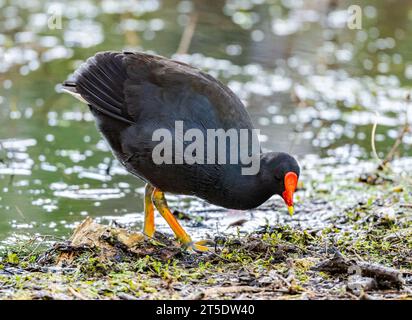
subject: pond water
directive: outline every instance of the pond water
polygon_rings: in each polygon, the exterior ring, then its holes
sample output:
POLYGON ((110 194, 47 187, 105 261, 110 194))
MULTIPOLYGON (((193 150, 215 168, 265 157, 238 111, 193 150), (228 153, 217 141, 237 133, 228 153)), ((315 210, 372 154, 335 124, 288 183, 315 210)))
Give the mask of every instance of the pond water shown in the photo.
MULTIPOLYGON (((407 98, 412 77, 412 3, 404 1, 359 1, 362 11, 362 29, 354 30, 347 27, 347 8, 352 4, 345 1, 260 0, 182 1, 173 0, 95 1, 90 0, 57 2, 0 0, 0 241, 37 233, 67 236, 76 223, 89 216, 140 226, 141 222, 143 183, 127 174, 112 157, 105 143, 96 130, 93 119, 86 107, 60 91, 59 84, 87 58, 98 51, 128 49, 149 51, 189 63, 207 71, 228 85, 245 103, 257 128, 261 129, 261 141, 265 149, 290 152, 301 160, 331 157, 339 163, 351 163, 351 159, 371 159, 371 127, 376 120, 379 124, 376 136, 376 147, 381 157, 389 150, 402 125, 412 118, 407 98), (192 26, 194 33, 187 51, 176 55, 184 30, 189 33, 192 26)), ((194 212, 217 212, 203 202, 191 198, 170 196, 170 204, 178 210, 194 212)), ((412 135, 406 135, 400 150, 401 155, 411 155, 412 135)), ((226 211, 226 217, 236 217, 235 213, 226 211)))

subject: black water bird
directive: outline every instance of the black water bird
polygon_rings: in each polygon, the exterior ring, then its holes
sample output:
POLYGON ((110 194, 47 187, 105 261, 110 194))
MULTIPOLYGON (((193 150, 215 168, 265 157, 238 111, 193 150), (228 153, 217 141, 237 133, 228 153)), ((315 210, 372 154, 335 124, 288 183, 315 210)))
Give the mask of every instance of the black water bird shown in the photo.
MULTIPOLYGON (((253 126, 250 118, 240 99, 226 86, 211 76, 189 65, 159 56, 138 52, 100 52, 86 61, 74 74, 70 79, 63 83, 63 89, 87 104, 95 118, 99 130, 107 141, 116 157, 130 173, 146 181, 144 205, 145 216, 144 233, 150 237, 154 235, 154 207, 158 210, 168 223, 178 239, 186 246, 198 251, 206 251, 205 241, 193 242, 168 208, 164 192, 197 196, 213 204, 227 208, 240 209, 256 208, 275 194, 282 196, 289 209, 289 213, 293 213, 293 194, 296 188, 300 170, 296 160, 288 154, 275 152, 261 153, 259 147, 257 156, 259 167, 257 174, 243 174, 244 163, 218 162, 216 153, 210 163, 205 159, 194 163, 177 163, 175 153, 173 157, 174 162, 159 164, 153 158, 154 149, 160 144, 152 136, 157 129, 166 129, 174 133, 171 137, 172 143, 176 143, 176 121, 182 121, 185 133, 190 129, 198 129, 207 137, 207 129, 235 130, 238 134, 241 129, 247 129, 251 138, 246 147, 248 156, 252 156, 253 126)), ((226 143, 226 151, 229 155, 230 144, 226 143)), ((184 141, 184 148, 189 145, 189 141, 184 141)))

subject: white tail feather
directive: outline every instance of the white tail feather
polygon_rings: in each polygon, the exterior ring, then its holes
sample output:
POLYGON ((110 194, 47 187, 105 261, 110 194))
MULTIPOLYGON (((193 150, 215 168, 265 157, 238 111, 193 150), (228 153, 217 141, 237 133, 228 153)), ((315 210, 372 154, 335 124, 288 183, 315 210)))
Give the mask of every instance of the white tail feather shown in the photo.
POLYGON ((62 88, 62 91, 66 92, 73 96, 77 99, 84 103, 88 104, 88 102, 78 93, 68 90, 69 89, 62 88))

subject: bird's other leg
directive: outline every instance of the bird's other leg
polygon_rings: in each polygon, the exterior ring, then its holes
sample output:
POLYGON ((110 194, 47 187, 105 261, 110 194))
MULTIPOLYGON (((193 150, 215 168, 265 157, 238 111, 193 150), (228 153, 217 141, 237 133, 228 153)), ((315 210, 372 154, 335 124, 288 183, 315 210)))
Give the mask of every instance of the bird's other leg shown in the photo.
POLYGON ((144 229, 143 231, 145 235, 149 237, 153 237, 155 231, 154 214, 154 208, 152 200, 152 195, 155 188, 151 185, 148 182, 145 187, 144 202, 144 229))
POLYGON ((208 247, 203 245, 207 241, 202 241, 198 243, 193 243, 191 238, 182 227, 172 213, 169 208, 163 192, 159 189, 155 188, 152 194, 152 199, 155 206, 159 212, 161 214, 175 234, 178 240, 185 246, 195 251, 203 252, 208 251, 208 247))

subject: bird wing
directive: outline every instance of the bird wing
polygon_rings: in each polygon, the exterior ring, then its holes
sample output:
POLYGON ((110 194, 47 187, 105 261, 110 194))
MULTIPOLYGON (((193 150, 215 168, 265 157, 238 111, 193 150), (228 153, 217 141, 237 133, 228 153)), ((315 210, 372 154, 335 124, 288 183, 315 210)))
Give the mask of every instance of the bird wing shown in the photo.
POLYGON ((126 70, 123 66, 123 54, 116 52, 101 52, 90 58, 75 72, 72 78, 63 83, 63 90, 71 94, 80 100, 86 102, 91 107, 112 118, 131 124, 134 122, 127 113, 124 104, 125 99, 124 94, 124 84, 128 77, 126 70))
MULTIPOLYGON (((142 116, 147 117, 148 108, 153 109, 176 108, 170 112, 177 112, 181 116, 192 114, 197 105, 212 109, 202 115, 214 115, 214 125, 219 124, 221 128, 244 128, 249 129, 253 128, 249 115, 238 97, 226 86, 209 75, 197 69, 186 64, 159 56, 138 52, 100 52, 86 61, 74 74, 72 79, 63 83, 63 90, 85 101, 93 108, 112 118, 131 124, 136 123, 142 116)), ((198 117, 197 122, 208 121, 206 117, 198 117)))

